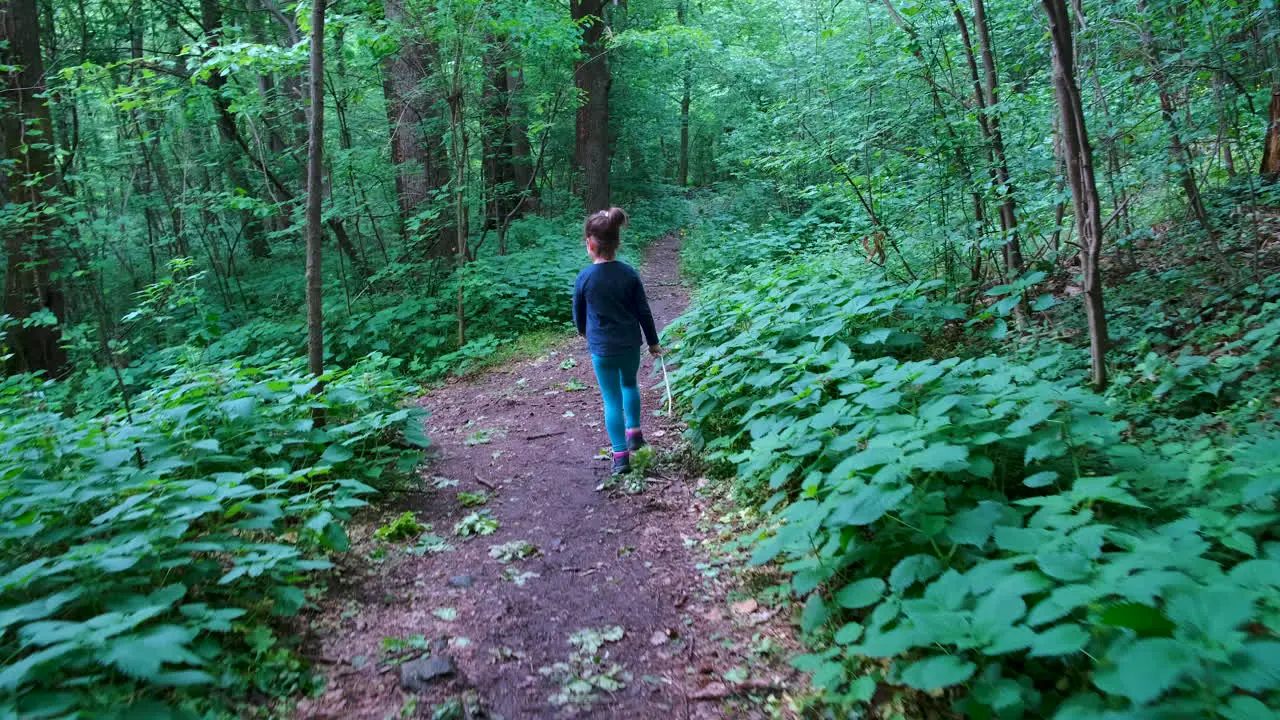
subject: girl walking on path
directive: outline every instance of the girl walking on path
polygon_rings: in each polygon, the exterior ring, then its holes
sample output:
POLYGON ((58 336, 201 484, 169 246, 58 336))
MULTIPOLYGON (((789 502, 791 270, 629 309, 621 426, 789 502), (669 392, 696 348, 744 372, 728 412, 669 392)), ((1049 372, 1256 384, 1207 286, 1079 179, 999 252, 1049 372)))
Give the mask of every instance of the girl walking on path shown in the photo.
POLYGON ((616 259, 620 243, 620 230, 628 221, 623 209, 614 207, 593 214, 586 220, 584 233, 587 251, 593 263, 579 274, 575 282, 573 312, 577 329, 586 339, 603 400, 606 429, 613 449, 612 475, 630 472, 630 453, 646 445, 641 430, 641 400, 637 378, 642 340, 654 357, 663 354, 640 276, 631 266, 616 259))

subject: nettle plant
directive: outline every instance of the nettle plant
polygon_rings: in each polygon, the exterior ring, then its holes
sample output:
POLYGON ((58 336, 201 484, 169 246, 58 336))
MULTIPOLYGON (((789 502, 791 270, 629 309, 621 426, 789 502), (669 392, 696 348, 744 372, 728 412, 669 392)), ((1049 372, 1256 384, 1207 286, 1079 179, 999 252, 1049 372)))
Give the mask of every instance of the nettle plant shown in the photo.
POLYGON ((93 416, 67 416, 51 411, 44 398, 57 388, 28 376, 10 377, 0 386, 0 611, 0 717, 133 716, 167 705, 215 707, 217 701, 249 690, 277 694, 306 690, 305 671, 275 639, 269 617, 294 614, 307 602, 300 584, 312 572, 329 567, 328 554, 348 549, 342 523, 374 488, 411 468, 421 458, 423 410, 399 407, 411 387, 392 373, 388 359, 374 356, 348 369, 327 374, 324 392, 314 396, 304 360, 251 368, 232 363, 174 365, 167 379, 133 399, 132 410, 93 416), (317 408, 326 414, 323 427, 312 419, 317 408))
MULTIPOLYGON (((1210 507, 1154 510, 1140 493, 1151 481, 1138 467, 1111 464, 1126 428, 1103 398, 1063 380, 1052 356, 1025 366, 994 357, 935 360, 921 356, 954 311, 927 299, 928 285, 893 286, 817 261, 737 274, 728 285, 713 284, 683 323, 678 387, 687 405, 691 433, 721 465, 734 469, 736 494, 772 513, 753 538, 755 563, 778 562, 789 574, 785 589, 803 602, 800 620, 814 651, 794 659, 833 704, 851 711, 869 702, 880 684, 946 693, 955 710, 972 717, 1273 717, 1280 700, 1280 545, 1266 534, 1275 521, 1277 461, 1240 471, 1165 462, 1169 484, 1225 476, 1225 494, 1210 507)), ((1262 457, 1241 450, 1215 457, 1219 468, 1235 457, 1262 457)))

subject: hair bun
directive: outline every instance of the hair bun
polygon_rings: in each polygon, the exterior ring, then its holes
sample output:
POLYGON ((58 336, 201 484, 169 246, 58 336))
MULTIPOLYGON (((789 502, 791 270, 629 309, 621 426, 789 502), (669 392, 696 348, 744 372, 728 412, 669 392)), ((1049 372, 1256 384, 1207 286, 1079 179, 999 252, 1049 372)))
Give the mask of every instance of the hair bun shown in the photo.
POLYGON ((612 207, 607 210, 601 212, 606 214, 608 219, 610 229, 617 230, 627 225, 629 218, 623 209, 619 207, 612 207))

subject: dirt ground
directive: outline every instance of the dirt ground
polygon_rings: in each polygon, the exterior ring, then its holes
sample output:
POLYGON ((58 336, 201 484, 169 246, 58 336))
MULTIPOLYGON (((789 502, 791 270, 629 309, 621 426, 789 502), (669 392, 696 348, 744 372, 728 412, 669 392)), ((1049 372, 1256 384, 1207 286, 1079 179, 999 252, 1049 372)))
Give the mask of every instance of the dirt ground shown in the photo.
MULTIPOLYGON (((299 705, 299 718, 431 717, 444 703, 466 701, 457 717, 548 718, 741 718, 770 716, 792 679, 779 648, 791 644, 785 618, 736 592, 729 573, 701 547, 710 506, 700 490, 707 482, 664 465, 637 494, 598 488, 608 477, 608 461, 596 456, 607 444, 600 401, 584 343, 576 338, 529 359, 445 386, 419 400, 431 413, 428 429, 434 455, 423 473, 422 486, 382 505, 352 531, 355 546, 335 576, 326 602, 306 620, 309 644, 328 673, 327 693, 299 705), (452 550, 414 554, 414 539, 378 544, 367 533, 408 509, 452 550), (400 661, 439 659, 454 674, 405 689, 400 661), (454 524, 472 512, 487 510, 499 525, 490 536, 457 537, 454 524), (503 557, 502 544, 526 541, 534 553, 527 558, 503 557), (490 499, 481 507, 463 507, 457 493, 485 493, 490 499)), ((651 306, 660 328, 679 315, 689 300, 678 270, 678 236, 672 235, 652 246, 642 269, 651 306)), ((675 446, 682 430, 675 419, 652 413, 666 406, 661 374, 646 354, 641 370, 646 434, 660 456, 675 446)))

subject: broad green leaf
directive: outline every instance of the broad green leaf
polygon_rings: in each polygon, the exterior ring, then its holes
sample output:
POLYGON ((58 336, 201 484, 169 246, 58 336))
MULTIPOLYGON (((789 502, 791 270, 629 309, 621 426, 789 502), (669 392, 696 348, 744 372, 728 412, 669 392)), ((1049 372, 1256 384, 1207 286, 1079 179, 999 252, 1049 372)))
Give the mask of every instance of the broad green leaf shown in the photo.
POLYGON ((1167 616, 1183 633, 1192 632, 1206 640, 1222 638, 1253 618, 1256 594, 1229 587, 1199 588, 1176 593, 1166 601, 1165 611, 1167 616))
POLYGON ((979 548, 983 547, 991 536, 997 522, 1002 516, 1001 506, 991 502, 983 501, 977 506, 961 512, 953 516, 946 530, 947 537, 957 545, 971 545, 979 548))
POLYGON ((1139 640, 1109 655, 1104 666, 1093 674, 1093 684, 1105 692, 1128 698, 1138 705, 1146 705, 1159 697, 1173 686, 1183 674, 1196 666, 1196 661, 1184 643, 1168 638, 1151 638, 1139 640))
POLYGON ((820 593, 814 592, 809 595, 801 613, 800 624, 803 632, 812 633, 830 618, 830 612, 820 593))
POLYGON ((1081 626, 1073 624, 1061 624, 1037 635, 1032 645, 1031 653, 1032 657, 1069 655, 1076 653, 1083 649, 1089 640, 1089 634, 1081 626))
POLYGON ((895 593, 899 593, 918 582, 929 580, 941 572, 941 566, 936 558, 930 555, 912 555, 900 561, 894 568, 890 574, 889 581, 890 586, 895 593))
POLYGON ((902 671, 902 680, 904 684, 919 690, 935 690, 963 683, 970 679, 976 670, 976 665, 953 655, 938 655, 913 663, 902 671))
POLYGON ((335 464, 345 462, 353 458, 355 454, 351 449, 343 445, 334 443, 336 444, 329 445, 321 456, 320 461, 331 464, 335 464))
POLYGON ((1052 484, 1057 481, 1059 476, 1057 472, 1051 471, 1044 471, 1028 476, 1023 480, 1023 484, 1028 487, 1035 488, 1044 487, 1052 484))
POLYGON ((872 578, 859 580, 846 586, 837 593, 836 600, 842 607, 852 609, 865 607, 878 601, 884 593, 885 587, 885 582, 879 578, 872 578))
POLYGON ((907 462, 922 470, 944 472, 963 470, 968 466, 968 447, 935 442, 925 449, 906 458, 907 462))
POLYGON ((861 489, 856 496, 840 503, 832 514, 832 520, 845 525, 867 525, 880 519, 884 514, 897 507, 899 503, 914 492, 912 488, 906 487, 890 490, 875 486, 869 486, 861 489))
POLYGON ((1171 637, 1176 627, 1160 610, 1140 603, 1117 603, 1108 607, 1099 615, 1098 622, 1103 625, 1126 628, 1132 630, 1140 637, 1171 637))
POLYGON ((834 639, 837 644, 846 645, 856 642, 862 636, 864 629, 863 625, 855 622, 851 622, 842 626, 837 632, 834 639))

